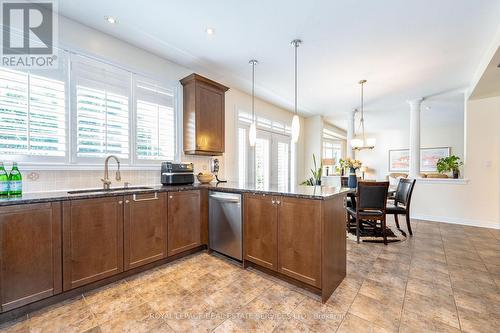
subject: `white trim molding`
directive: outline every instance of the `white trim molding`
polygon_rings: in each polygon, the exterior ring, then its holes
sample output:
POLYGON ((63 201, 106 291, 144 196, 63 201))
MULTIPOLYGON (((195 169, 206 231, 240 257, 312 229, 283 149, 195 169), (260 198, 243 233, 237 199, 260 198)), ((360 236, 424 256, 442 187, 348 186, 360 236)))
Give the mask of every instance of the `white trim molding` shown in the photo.
POLYGON ((469 179, 464 179, 444 178, 417 178, 417 182, 419 183, 434 184, 450 184, 461 185, 465 185, 469 183, 469 179))
POLYGON ((500 221, 483 221, 468 219, 452 217, 437 216, 425 215, 415 215, 411 214, 411 219, 421 220, 435 222, 439 222, 453 224, 457 224, 467 226, 481 227, 493 229, 500 229, 500 221))

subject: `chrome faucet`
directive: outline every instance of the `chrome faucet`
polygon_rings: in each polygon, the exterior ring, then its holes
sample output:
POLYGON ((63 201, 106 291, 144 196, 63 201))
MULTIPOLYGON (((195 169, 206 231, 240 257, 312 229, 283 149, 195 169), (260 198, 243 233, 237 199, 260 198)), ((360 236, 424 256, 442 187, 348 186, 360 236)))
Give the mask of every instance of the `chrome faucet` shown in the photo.
POLYGON ((121 180, 120 167, 120 163, 118 159, 115 155, 109 155, 105 160, 104 176, 105 177, 100 180, 103 182, 103 188, 106 190, 110 189, 111 182, 109 179, 109 168, 108 164, 110 159, 113 158, 116 160, 118 168, 116 172, 115 180, 119 181, 121 180))

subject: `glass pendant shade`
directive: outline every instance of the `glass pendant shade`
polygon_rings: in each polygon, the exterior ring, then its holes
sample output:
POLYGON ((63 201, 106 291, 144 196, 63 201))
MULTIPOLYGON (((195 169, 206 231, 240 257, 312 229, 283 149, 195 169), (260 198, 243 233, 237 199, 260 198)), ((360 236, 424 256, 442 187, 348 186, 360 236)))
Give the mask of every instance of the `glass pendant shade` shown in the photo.
POLYGON ((366 146, 373 147, 376 145, 376 139, 374 138, 369 138, 367 139, 366 140, 366 146))
POLYGON ((359 139, 355 138, 357 139, 352 139, 351 142, 351 146, 354 148, 358 148, 363 146, 363 140, 359 139))
POLYGON ((297 143, 298 141, 299 136, 300 132, 300 124, 299 117, 298 115, 294 115, 292 121, 291 129, 292 141, 293 143, 297 143))
POLYGON ((252 122, 251 126, 250 124, 249 135, 249 145, 252 147, 254 147, 256 143, 256 126, 255 122, 252 122))

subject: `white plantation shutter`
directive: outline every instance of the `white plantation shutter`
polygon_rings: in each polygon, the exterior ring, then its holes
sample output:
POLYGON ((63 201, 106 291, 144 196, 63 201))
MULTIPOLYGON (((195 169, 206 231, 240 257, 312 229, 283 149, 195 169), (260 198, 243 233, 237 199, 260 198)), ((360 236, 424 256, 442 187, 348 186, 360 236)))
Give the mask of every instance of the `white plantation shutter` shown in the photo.
POLYGON ((26 160, 34 160, 42 158, 55 162, 64 162, 66 154, 66 109, 65 100, 64 61, 62 61, 61 69, 57 71, 40 71, 40 75, 29 72, 12 70, 0 67, 0 154, 6 154, 5 159, 26 160))
POLYGON ((136 105, 135 132, 136 148, 136 158, 138 162, 142 161, 161 160, 175 160, 176 128, 176 122, 174 106, 174 94, 173 90, 151 81, 147 79, 136 76, 134 84, 136 105))
POLYGON ((131 73, 106 64, 79 56, 72 56, 72 84, 74 100, 75 135, 74 144, 76 151, 76 160, 84 160, 101 159, 111 154, 115 155, 123 160, 129 159, 129 130, 130 108, 131 73))

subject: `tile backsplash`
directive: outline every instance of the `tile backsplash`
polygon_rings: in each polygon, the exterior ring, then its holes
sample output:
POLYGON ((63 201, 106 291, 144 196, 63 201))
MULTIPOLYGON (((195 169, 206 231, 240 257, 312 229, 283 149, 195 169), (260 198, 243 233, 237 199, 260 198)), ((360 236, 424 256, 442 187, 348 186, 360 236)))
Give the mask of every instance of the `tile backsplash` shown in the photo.
MULTIPOLYGON (((99 170, 42 170, 26 169, 21 166, 19 167, 23 177, 23 192, 37 192, 93 188, 99 188, 103 186, 101 181, 104 171, 104 162, 102 166, 99 170)), ((112 161, 110 164, 109 177, 112 182, 111 187, 118 187, 123 186, 126 181, 132 186, 145 185, 160 185, 160 167, 156 170, 121 170, 121 181, 115 181, 116 164, 112 161)), ((210 157, 192 156, 183 156, 182 162, 191 162, 194 164, 195 174, 201 172, 210 173, 210 157)), ((223 178, 224 172, 223 157, 219 157, 220 165, 220 170, 219 174, 223 178)))

